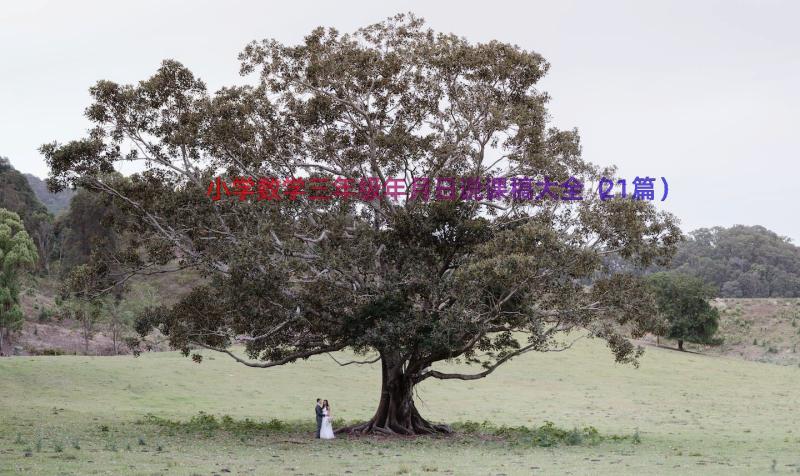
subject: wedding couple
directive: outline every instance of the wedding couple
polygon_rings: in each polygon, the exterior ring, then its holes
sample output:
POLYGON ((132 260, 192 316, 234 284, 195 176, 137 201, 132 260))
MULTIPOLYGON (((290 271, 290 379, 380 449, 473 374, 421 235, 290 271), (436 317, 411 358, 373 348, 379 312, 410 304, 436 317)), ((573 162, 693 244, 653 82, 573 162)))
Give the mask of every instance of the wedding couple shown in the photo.
POLYGON ((317 397, 315 410, 316 416, 316 438, 327 439, 334 439, 334 434, 331 422, 331 415, 330 406, 327 400, 322 400, 317 397))

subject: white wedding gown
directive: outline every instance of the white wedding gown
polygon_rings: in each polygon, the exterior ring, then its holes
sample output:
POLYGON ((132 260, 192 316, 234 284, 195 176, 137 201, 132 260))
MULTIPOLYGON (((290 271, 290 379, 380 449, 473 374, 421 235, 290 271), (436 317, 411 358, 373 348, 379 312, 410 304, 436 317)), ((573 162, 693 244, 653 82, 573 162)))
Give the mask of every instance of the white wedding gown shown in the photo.
POLYGON ((320 432, 320 439, 333 439, 335 438, 330 418, 329 413, 325 408, 323 411, 323 417, 322 424, 320 432))

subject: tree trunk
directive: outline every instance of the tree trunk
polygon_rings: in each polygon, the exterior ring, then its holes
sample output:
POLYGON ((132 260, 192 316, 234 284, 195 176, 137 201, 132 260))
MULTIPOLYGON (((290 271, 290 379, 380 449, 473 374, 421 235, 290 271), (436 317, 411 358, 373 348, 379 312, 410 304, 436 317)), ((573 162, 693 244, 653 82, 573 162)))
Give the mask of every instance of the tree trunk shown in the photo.
POLYGON ((684 351, 683 340, 678 339, 678 348, 680 351, 684 351))
POLYGON ((349 427, 338 429, 336 433, 345 433, 358 435, 367 434, 398 435, 428 435, 453 432, 449 426, 430 423, 422 417, 416 408, 413 399, 413 392, 414 384, 411 378, 404 373, 402 364, 382 356, 381 362, 382 368, 382 380, 381 397, 375 414, 369 421, 349 427))
POLYGON ((89 355, 89 346, 90 332, 87 324, 84 322, 83 332, 84 336, 85 352, 86 355, 89 355))
POLYGON ((112 339, 114 355, 118 355, 118 348, 117 343, 118 333, 118 329, 116 321, 112 321, 112 323, 110 327, 112 339))

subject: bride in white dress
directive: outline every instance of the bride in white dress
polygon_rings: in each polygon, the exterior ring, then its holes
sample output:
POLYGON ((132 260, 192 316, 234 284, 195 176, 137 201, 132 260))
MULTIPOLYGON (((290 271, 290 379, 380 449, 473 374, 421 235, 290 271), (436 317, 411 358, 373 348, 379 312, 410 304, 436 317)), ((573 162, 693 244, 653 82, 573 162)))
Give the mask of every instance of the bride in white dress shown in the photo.
POLYGON ((322 424, 320 432, 320 439, 335 439, 334 433, 332 428, 330 407, 328 401, 324 399, 323 404, 323 417, 322 424))

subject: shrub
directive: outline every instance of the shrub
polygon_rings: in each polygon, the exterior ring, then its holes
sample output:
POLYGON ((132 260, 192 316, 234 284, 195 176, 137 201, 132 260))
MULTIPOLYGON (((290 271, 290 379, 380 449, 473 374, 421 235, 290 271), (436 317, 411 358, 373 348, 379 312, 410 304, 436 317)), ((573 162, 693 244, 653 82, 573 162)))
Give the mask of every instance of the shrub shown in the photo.
POLYGON ((38 321, 41 322, 46 322, 50 321, 51 316, 51 312, 47 309, 43 307, 40 311, 38 315, 38 321))
POLYGON ((575 446, 583 444, 583 435, 575 428, 568 432, 565 438, 565 443, 570 446, 575 446))
POLYGON ((465 422, 460 422, 453 425, 453 428, 457 431, 467 434, 475 434, 485 430, 489 427, 489 423, 485 421, 482 423, 471 421, 465 422))
POLYGON ((221 426, 214 416, 203 412, 201 412, 196 416, 192 417, 188 424, 197 431, 210 435, 214 433, 221 426))
MULTIPOLYGON (((245 437, 249 437, 259 434, 267 434, 275 432, 286 433, 294 432, 296 433, 313 431, 314 427, 313 422, 295 423, 290 423, 274 418, 265 422, 260 422, 249 419, 237 420, 225 414, 219 420, 214 416, 201 411, 199 414, 193 417, 187 422, 175 421, 151 415, 147 415, 136 423, 143 424, 154 424, 166 428, 171 431, 182 431, 188 433, 201 433, 209 437, 219 431, 229 432, 244 442, 245 437)), ((337 420, 336 426, 344 425, 344 420, 337 420)))
POLYGON ((30 354, 34 355, 47 356, 55 356, 66 355, 66 352, 59 348, 37 349, 33 348, 29 348, 28 350, 30 354))
POLYGON ((524 426, 514 427, 503 426, 497 427, 485 421, 483 423, 471 422, 460 422, 453 425, 454 430, 463 434, 476 435, 485 435, 498 437, 510 442, 543 447, 557 446, 563 444, 572 446, 583 445, 593 445, 602 441, 606 438, 615 441, 623 440, 627 438, 614 435, 606 437, 601 436, 596 428, 590 426, 579 429, 566 430, 556 427, 554 423, 547 421, 539 427, 529 428, 524 426))

